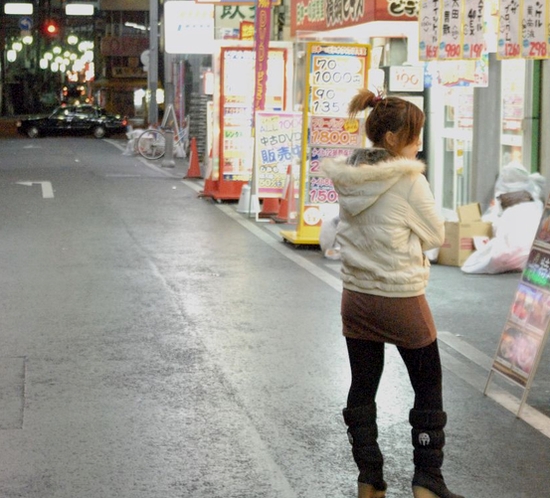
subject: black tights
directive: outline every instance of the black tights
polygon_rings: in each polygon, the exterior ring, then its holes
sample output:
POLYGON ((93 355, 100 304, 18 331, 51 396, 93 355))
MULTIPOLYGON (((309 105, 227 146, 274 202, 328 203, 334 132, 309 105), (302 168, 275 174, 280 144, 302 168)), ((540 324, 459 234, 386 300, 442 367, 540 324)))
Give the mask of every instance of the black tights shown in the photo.
MULTIPOLYGON (((384 343, 357 339, 346 338, 351 369, 352 379, 346 407, 350 408, 367 405, 374 403, 384 366, 384 343)), ((425 347, 416 349, 397 348, 406 366, 415 395, 414 408, 420 410, 442 410, 442 371, 437 340, 425 347)))

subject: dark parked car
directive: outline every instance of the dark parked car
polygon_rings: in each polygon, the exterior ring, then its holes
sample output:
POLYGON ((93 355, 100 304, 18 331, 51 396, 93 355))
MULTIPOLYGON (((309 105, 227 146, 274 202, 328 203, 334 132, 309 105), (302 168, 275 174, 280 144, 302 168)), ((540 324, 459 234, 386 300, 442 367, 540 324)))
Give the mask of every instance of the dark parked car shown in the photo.
POLYGON ((128 124, 127 119, 117 115, 108 114, 103 108, 97 106, 87 105, 69 105, 56 108, 49 116, 38 117, 31 117, 17 121, 17 128, 19 132, 33 138, 43 135, 64 134, 85 134, 92 133, 97 138, 102 138, 110 134, 116 133, 125 132, 128 124))

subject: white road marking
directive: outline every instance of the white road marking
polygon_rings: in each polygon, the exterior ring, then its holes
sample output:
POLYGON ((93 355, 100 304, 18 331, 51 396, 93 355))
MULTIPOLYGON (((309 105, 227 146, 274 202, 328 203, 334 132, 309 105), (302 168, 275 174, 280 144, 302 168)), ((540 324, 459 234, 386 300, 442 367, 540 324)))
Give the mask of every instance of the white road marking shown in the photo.
POLYGON ((28 181, 26 182, 15 182, 18 184, 26 186, 30 186, 38 184, 41 185, 42 193, 42 197, 45 198, 54 198, 54 195, 52 186, 51 182, 47 181, 28 181))

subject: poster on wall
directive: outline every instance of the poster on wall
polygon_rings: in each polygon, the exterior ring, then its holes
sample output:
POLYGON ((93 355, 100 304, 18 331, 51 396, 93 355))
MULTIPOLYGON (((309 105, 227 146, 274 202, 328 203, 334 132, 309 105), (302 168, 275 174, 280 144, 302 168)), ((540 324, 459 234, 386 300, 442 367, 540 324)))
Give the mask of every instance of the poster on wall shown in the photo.
POLYGON ((331 182, 320 174, 319 166, 323 157, 348 156, 355 148, 363 146, 365 141, 361 119, 348 119, 348 105, 359 89, 367 87, 367 77, 370 64, 370 46, 360 44, 309 42, 307 46, 304 85, 302 149, 298 219, 296 232, 280 232, 286 240, 299 244, 318 244, 321 222, 338 213, 338 197, 331 182))
POLYGON ((534 377, 548 336, 550 320, 550 196, 546 202, 532 247, 512 304, 499 342, 485 390, 487 392, 493 373, 497 372, 514 383, 524 388, 524 394, 518 409, 518 417, 525 402, 534 377))
POLYGON ((484 53, 479 60, 440 61, 427 63, 426 66, 425 84, 426 88, 434 86, 455 87, 488 87, 489 83, 489 58, 487 53, 484 53))

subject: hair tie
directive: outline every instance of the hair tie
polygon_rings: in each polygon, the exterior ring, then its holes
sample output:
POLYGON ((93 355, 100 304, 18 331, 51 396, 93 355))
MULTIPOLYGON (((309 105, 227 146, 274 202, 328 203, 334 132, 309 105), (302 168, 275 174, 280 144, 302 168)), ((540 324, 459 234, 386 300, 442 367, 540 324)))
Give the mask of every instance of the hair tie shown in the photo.
POLYGON ((383 100, 384 98, 385 97, 381 94, 377 94, 373 99, 373 107, 383 100))

